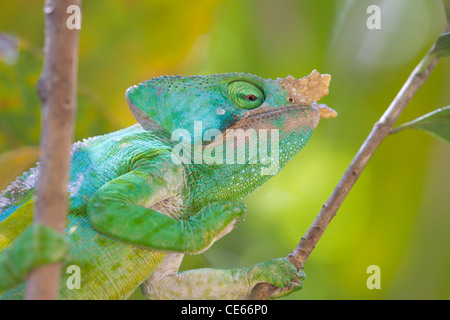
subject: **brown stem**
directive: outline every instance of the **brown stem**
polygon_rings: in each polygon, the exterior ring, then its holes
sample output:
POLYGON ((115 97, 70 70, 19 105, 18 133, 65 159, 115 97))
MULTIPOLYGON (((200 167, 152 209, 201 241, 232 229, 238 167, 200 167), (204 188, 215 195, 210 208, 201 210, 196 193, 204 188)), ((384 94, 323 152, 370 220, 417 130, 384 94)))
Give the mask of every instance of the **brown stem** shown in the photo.
MULTIPOLYGON (((68 206, 68 195, 67 190, 70 161, 70 150, 73 137, 73 126, 76 109, 76 98, 79 30, 67 28, 66 21, 70 15, 66 12, 69 5, 81 6, 81 0, 46 0, 44 7, 45 19, 46 23, 45 28, 44 64, 42 73, 38 83, 38 93, 42 103, 41 155, 40 160, 40 176, 37 188, 34 217, 34 223, 48 225, 63 234, 66 222, 66 213, 68 206)), ((61 266, 57 264, 43 265, 29 274, 26 290, 26 299, 57 299, 61 266)))
MULTIPOLYGON (((287 257, 299 270, 303 269, 304 264, 335 214, 347 196, 363 170, 379 145, 390 132, 395 122, 411 99, 428 77, 438 62, 440 58, 428 59, 428 54, 413 71, 391 104, 373 128, 339 182, 309 228, 296 247, 287 257)), ((267 283, 261 283, 254 287, 249 299, 256 300, 268 299, 275 291, 276 287, 267 283)), ((449 30, 450 24, 449 24, 445 30, 449 30)))

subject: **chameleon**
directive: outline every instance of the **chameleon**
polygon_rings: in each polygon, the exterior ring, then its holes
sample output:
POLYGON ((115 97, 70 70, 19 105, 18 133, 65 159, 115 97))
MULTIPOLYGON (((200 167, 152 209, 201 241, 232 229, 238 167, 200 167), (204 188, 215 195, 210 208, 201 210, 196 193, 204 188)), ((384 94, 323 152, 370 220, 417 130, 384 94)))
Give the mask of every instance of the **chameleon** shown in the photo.
POLYGON ((307 144, 320 119, 337 116, 336 111, 316 102, 327 93, 331 76, 314 72, 298 80, 291 76, 274 80, 243 73, 229 73, 204 76, 160 76, 128 88, 125 97, 137 123, 125 129, 77 142, 72 145, 70 178, 67 190, 70 204, 64 235, 33 221, 34 195, 39 176, 39 163, 14 181, 0 195, 0 298, 5 299, 23 299, 27 274, 35 268, 47 263, 62 263, 65 267, 76 266, 80 277, 78 286, 69 286, 70 274, 62 273, 59 291, 59 299, 126 299, 140 286, 146 299, 248 299, 253 288, 259 283, 270 283, 278 288, 271 298, 277 298, 301 289, 306 275, 285 258, 277 258, 245 268, 223 269, 206 268, 178 271, 185 254, 201 254, 216 241, 232 231, 246 216, 246 207, 241 200, 283 168, 287 162, 307 144))

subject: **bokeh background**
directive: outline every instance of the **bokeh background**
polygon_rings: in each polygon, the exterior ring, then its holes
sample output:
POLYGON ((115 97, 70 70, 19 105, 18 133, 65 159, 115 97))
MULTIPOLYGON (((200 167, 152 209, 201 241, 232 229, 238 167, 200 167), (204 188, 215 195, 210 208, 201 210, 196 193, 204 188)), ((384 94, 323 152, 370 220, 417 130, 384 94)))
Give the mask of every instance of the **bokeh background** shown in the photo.
MULTIPOLYGON (((246 199, 248 213, 246 222, 202 255, 186 257, 182 267, 186 269, 204 267, 227 268, 242 267, 288 254, 296 245, 335 186, 372 127, 395 96, 412 70, 446 26, 446 19, 441 0, 332 0, 250 0, 230 1, 196 0, 184 1, 166 0, 136 1, 84 0, 79 63, 79 101, 75 136, 76 140, 117 130, 136 123, 123 99, 126 88, 155 76, 178 74, 186 75, 231 72, 247 72, 271 78, 308 75, 312 69, 332 75, 330 94, 322 100, 340 113, 337 118, 321 121, 308 146, 287 165, 285 169, 246 199), (368 30, 366 8, 373 3, 381 7, 381 30, 368 30)), ((304 289, 286 298, 291 299, 450 299, 450 146, 422 132, 407 130, 384 140, 305 265, 307 276, 304 289), (381 271, 381 289, 368 290, 366 268, 377 264, 381 271)), ((0 31, 18 37, 20 53, 0 62, 0 190, 37 160, 40 124, 40 104, 35 92, 35 85, 42 67, 43 25, 43 1, 17 0, 0 2, 0 31)), ((401 116, 399 123, 409 121, 433 110, 450 104, 450 58, 441 62, 401 116)), ((138 299, 143 296, 137 291, 131 298, 138 299)))

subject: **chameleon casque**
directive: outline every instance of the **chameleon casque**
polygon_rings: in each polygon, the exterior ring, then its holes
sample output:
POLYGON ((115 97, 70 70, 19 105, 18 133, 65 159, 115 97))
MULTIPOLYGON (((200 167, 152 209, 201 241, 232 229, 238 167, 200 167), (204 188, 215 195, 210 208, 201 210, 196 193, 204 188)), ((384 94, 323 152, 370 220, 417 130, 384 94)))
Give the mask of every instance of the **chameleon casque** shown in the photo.
POLYGON ((235 73, 204 76, 162 76, 129 88, 126 92, 126 99, 138 123, 126 129, 74 143, 72 150, 72 161, 68 191, 70 205, 64 237, 47 227, 32 223, 34 194, 39 174, 39 165, 17 178, 0 196, 0 298, 5 299, 23 299, 26 275, 34 268, 45 263, 63 262, 65 266, 77 265, 81 272, 81 289, 68 289, 66 282, 68 275, 63 271, 59 295, 61 299, 127 299, 140 284, 144 294, 148 299, 246 299, 256 284, 266 282, 278 287, 275 298, 300 289, 305 275, 284 258, 275 259, 240 269, 202 269, 177 272, 184 254, 200 254, 245 218, 246 208, 239 201, 279 171, 308 141, 320 118, 335 117, 335 111, 315 102, 328 93, 330 75, 321 75, 315 70, 308 76, 298 80, 290 76, 284 79, 264 79, 249 74, 235 73), (195 150, 209 153, 216 161, 198 160, 195 150), (258 153, 252 155, 251 140, 258 135, 258 153), (236 157, 233 164, 224 159, 234 152, 236 157), (276 164, 272 173, 264 173, 270 164, 276 164), (180 148, 194 144, 193 150, 180 148))

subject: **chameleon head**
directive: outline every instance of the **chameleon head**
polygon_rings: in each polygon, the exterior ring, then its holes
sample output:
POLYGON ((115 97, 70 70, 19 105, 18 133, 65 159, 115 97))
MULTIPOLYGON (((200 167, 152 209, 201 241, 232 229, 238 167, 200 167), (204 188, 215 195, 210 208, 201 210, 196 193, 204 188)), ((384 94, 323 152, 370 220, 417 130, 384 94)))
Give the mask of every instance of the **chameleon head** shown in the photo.
MULTIPOLYGON (((246 129, 250 128, 259 129, 276 129, 280 130, 280 138, 285 138, 291 134, 299 131, 310 131, 315 129, 318 123, 320 118, 328 118, 337 117, 337 112, 323 104, 315 103, 324 96, 328 94, 328 89, 331 78, 328 74, 321 75, 315 69, 311 74, 298 80, 291 76, 281 79, 273 80, 269 79, 264 81, 261 94, 262 98, 258 107, 249 110, 234 123, 231 127, 246 129)), ((244 88, 244 93, 240 94, 248 97, 244 88)))
MULTIPOLYGON (((331 79, 329 75, 322 75, 314 70, 311 74, 298 80, 290 76, 283 79, 264 79, 253 75, 238 73, 188 77, 176 76, 155 78, 128 89, 126 93, 127 102, 136 118, 146 129, 161 128, 170 133, 178 129, 186 130, 192 138, 191 142, 196 143, 200 141, 203 147, 216 146, 225 140, 211 139, 210 130, 215 130, 225 137, 229 136, 229 130, 238 131, 245 136, 241 143, 247 143, 253 133, 262 133, 270 139, 264 144, 271 150, 273 138, 276 137, 281 157, 280 168, 307 143, 320 118, 336 117, 337 113, 328 107, 315 103, 328 93, 328 87, 331 79), (194 123, 201 123, 201 127, 195 132, 194 123)), ((239 137, 235 137, 237 141, 234 150, 238 147, 239 137)), ((246 158, 250 159, 247 151, 246 158)))

